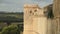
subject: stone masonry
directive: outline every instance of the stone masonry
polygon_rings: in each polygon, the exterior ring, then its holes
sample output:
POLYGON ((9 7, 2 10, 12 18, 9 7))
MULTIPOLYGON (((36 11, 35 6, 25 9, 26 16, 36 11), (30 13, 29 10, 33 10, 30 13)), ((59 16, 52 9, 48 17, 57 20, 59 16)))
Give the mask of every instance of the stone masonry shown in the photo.
POLYGON ((39 7, 39 6, 35 4, 29 5, 30 4, 25 4, 24 7, 24 33, 22 34, 51 34, 51 20, 49 18, 48 20, 44 13, 44 9, 39 7))

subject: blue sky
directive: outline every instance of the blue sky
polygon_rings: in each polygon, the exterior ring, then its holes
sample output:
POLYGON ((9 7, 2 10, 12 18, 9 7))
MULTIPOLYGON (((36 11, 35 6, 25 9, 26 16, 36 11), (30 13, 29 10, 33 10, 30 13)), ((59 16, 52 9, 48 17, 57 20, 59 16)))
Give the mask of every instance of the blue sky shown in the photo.
POLYGON ((0 11, 13 12, 22 12, 23 10, 24 3, 25 4, 37 4, 41 7, 43 7, 53 3, 53 0, 0 0, 0 11))

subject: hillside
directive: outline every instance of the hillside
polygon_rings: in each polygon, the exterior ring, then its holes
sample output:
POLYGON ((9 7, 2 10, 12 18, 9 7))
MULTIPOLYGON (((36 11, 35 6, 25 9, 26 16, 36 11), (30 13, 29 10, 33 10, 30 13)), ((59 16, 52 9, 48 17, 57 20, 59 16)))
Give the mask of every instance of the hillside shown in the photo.
POLYGON ((0 22, 3 21, 23 21, 23 12, 19 13, 15 12, 17 13, 11 13, 13 12, 8 13, 4 12, 0 12, 0 22))

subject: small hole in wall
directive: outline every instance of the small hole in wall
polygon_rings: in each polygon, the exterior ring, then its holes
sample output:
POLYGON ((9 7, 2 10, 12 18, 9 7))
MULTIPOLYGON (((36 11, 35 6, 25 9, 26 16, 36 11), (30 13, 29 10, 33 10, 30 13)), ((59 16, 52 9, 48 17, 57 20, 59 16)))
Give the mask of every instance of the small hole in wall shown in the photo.
POLYGON ((32 13, 32 11, 29 12, 32 13))
POLYGON ((37 12, 37 10, 34 10, 34 12, 37 12))

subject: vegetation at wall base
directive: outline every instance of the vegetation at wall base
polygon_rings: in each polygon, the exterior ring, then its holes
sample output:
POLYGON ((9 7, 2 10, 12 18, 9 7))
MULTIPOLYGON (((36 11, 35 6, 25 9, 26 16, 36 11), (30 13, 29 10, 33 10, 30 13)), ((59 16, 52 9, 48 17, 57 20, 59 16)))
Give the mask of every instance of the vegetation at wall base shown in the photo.
POLYGON ((21 34, 18 32, 18 28, 17 25, 9 25, 11 26, 4 27, 1 33, 2 34, 21 34))

